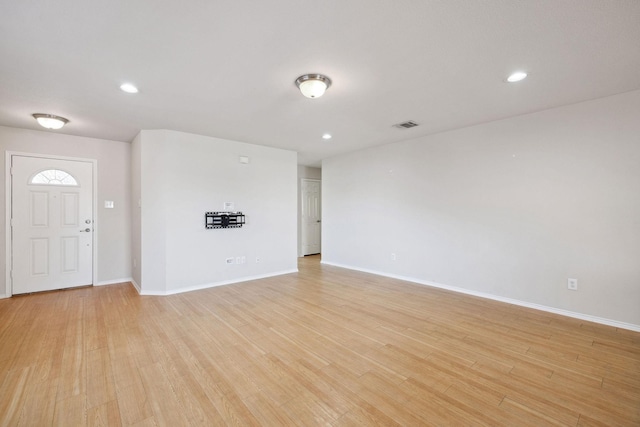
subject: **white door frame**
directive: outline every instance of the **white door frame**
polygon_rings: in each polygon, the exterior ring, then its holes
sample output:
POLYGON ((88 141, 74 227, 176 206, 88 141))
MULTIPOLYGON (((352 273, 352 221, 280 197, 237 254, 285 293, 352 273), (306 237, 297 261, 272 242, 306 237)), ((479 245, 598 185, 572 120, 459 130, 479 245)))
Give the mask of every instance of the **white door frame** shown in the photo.
POLYGON ((5 277, 5 286, 4 295, 0 294, 0 298, 12 296, 12 279, 11 275, 12 265, 12 247, 13 239, 11 226, 12 198, 12 180, 11 171, 12 157, 17 156, 41 158, 58 160, 79 161, 92 163, 92 177, 93 181, 92 196, 92 205, 94 221, 94 231, 92 234, 92 282, 95 286, 97 282, 98 239, 96 230, 99 225, 97 203, 97 159, 92 159, 36 153, 19 152, 13 151, 5 151, 5 233, 6 237, 5 241, 6 247, 5 264, 6 268, 5 277))
MULTIPOLYGON (((300 194, 299 196, 301 201, 299 214, 301 219, 300 232, 301 234, 299 252, 304 257, 304 233, 305 225, 302 220, 302 214, 304 199, 304 182, 317 182, 322 186, 322 179, 305 178, 301 178, 300 183, 300 194)), ((322 248, 322 231, 319 236, 320 242, 320 248, 322 248)), ((322 192, 320 192, 320 203, 322 207, 322 192)), ((322 210, 320 214, 322 217, 322 210)), ((322 230, 322 224, 320 229, 322 230)))

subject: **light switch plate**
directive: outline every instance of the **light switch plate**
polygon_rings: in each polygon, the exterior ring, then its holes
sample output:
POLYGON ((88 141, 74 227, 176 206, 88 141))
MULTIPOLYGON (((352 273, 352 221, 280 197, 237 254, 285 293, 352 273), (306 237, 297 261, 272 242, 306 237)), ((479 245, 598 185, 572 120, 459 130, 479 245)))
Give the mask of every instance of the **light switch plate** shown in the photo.
POLYGON ((114 207, 114 201, 106 201, 105 199, 104 207, 109 209, 113 209, 114 207))

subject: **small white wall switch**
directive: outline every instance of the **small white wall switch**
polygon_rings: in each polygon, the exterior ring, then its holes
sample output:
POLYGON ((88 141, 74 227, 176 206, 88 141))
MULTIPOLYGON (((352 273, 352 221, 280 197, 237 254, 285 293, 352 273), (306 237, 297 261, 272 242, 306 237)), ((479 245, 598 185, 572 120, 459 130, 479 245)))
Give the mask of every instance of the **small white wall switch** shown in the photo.
POLYGON ((577 291, 578 289, 578 283, 577 279, 573 278, 569 278, 567 284, 568 289, 570 290, 577 291))
POLYGON ((223 207, 223 211, 234 211, 234 203, 232 202, 224 202, 223 207))
POLYGON ((239 156, 239 162, 242 164, 248 164, 249 162, 249 157, 247 156, 239 156))
POLYGON ((391 259, 392 261, 396 261, 396 254, 394 253, 391 254, 391 259))
POLYGON ((114 201, 109 201, 105 200, 104 205, 105 208, 112 209, 114 208, 114 201))

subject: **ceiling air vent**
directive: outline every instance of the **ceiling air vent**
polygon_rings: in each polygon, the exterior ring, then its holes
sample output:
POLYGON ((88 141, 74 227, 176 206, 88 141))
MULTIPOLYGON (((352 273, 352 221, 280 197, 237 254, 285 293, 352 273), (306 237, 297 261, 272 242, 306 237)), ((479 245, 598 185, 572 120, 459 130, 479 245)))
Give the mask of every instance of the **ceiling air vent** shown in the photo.
POLYGON ((393 125, 394 127, 402 129, 407 129, 415 127, 419 125, 419 124, 413 121, 405 121, 407 122, 400 123, 393 125))

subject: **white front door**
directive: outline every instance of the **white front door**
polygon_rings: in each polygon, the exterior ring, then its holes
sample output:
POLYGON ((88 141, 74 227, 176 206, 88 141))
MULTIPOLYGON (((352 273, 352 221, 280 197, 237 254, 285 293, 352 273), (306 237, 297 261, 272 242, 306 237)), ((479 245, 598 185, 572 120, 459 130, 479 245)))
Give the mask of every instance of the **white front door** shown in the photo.
POLYGON ((11 204, 12 258, 12 294, 18 294, 66 288, 93 284, 93 165, 89 162, 13 155, 11 172, 12 186, 11 204))
POLYGON ((303 255, 317 254, 321 252, 321 181, 302 179, 302 210, 301 214, 302 220, 302 245, 303 255))

